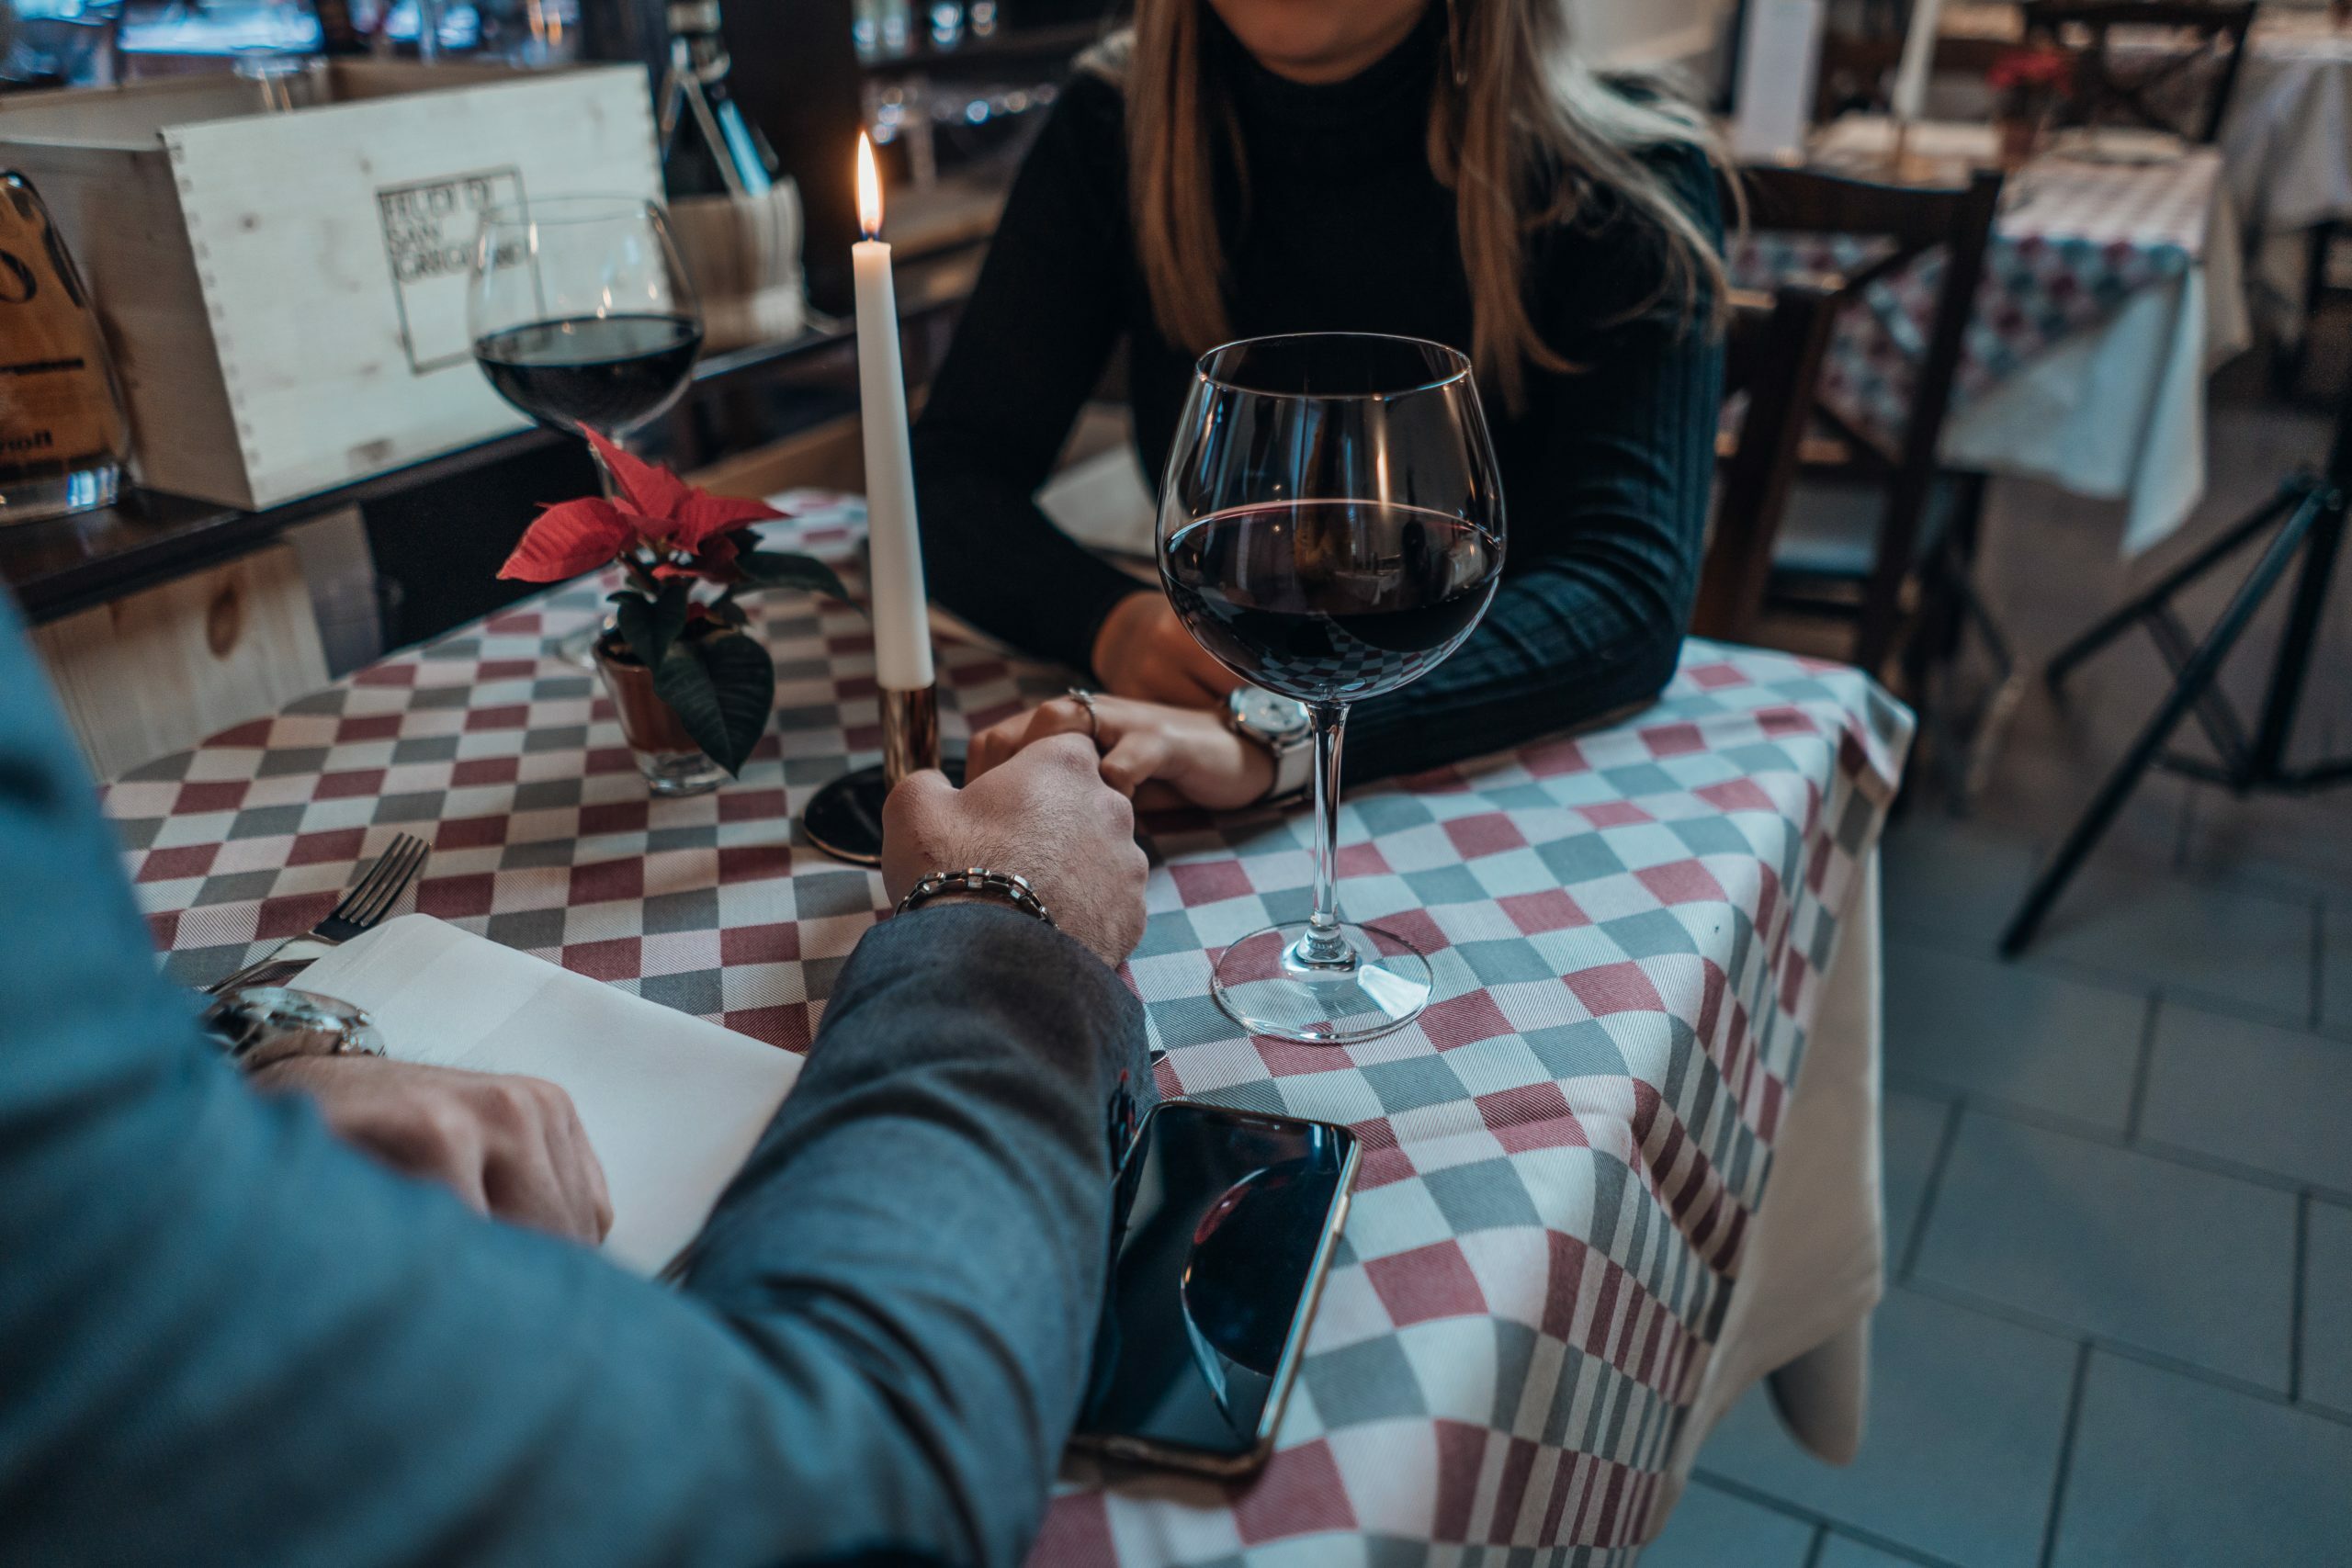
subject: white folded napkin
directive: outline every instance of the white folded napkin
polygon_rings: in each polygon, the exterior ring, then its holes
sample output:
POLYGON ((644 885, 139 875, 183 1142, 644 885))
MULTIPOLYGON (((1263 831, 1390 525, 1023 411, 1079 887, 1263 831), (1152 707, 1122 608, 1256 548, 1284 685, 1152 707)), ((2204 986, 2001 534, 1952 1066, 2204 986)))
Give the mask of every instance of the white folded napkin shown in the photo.
POLYGON ((605 1173, 616 1216, 604 1250, 617 1262, 650 1276, 665 1269, 693 1240, 798 1075, 802 1058, 418 914, 398 918, 328 953, 288 984, 356 1005, 371 1013, 391 1056, 408 1062, 545 1078, 568 1091, 605 1173))

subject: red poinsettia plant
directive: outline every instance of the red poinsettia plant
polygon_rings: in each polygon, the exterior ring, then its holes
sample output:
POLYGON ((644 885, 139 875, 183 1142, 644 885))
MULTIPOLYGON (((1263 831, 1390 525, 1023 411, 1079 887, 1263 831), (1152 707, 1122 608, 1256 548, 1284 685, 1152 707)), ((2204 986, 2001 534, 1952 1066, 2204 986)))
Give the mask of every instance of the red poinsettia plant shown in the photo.
POLYGON ((617 563, 628 585, 610 595, 619 647, 601 646, 603 655, 638 663, 650 672, 655 691, 705 752, 730 773, 739 774, 774 710, 774 666, 764 648, 742 632, 749 619, 737 596, 744 590, 791 587, 847 598, 837 574, 811 557, 759 548, 751 526, 786 514, 759 501, 713 496, 663 467, 639 459, 591 431, 589 438, 616 493, 551 504, 532 524, 499 573, 502 578, 541 583, 562 581, 617 563))
POLYGON ((2066 96, 2075 81, 2076 62, 2075 55, 2064 49, 2045 45, 2015 49, 1999 55, 1986 73, 1987 85, 1996 92, 2013 96, 2066 96))

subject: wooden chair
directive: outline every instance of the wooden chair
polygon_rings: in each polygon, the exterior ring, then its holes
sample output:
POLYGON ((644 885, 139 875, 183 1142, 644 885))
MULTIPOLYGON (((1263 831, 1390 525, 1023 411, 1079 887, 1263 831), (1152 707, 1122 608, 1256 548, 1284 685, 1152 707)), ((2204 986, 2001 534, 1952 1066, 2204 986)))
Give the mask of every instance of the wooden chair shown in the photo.
POLYGON ((2122 124, 2170 131, 2208 146, 2218 140, 2231 106, 2258 4, 2188 0, 2031 0, 2023 7, 2028 39, 2074 49, 2078 54, 2076 95, 2071 118, 2081 125, 2122 124), (2111 46, 2111 30, 2119 27, 2174 29, 2187 35, 2190 47, 2163 54, 2151 62, 2120 67, 2111 46), (2195 73, 2211 65, 2214 74, 2201 99, 2183 106, 2166 103, 2161 96, 2177 85, 2194 85, 2195 73))
POLYGON ((1979 171, 1964 186, 1929 187, 1887 185, 1815 170, 1767 167, 1747 170, 1753 225, 1764 231, 1860 236, 1883 242, 1882 256, 1838 281, 1838 303, 1856 304, 1862 290, 1940 249, 1944 272, 1904 428, 1890 445, 1856 429, 1814 398, 1805 412, 1822 434, 1805 439, 1799 452, 1803 473, 1835 483, 1865 485, 1884 492, 1874 527, 1865 544, 1866 565, 1852 572, 1807 570, 1781 552, 1774 597, 1851 612, 1858 623, 1850 657, 1866 670, 1880 671, 1902 632, 1906 588, 1922 558, 1922 532, 1939 470, 1939 451, 2000 199, 2003 177, 1996 171, 1979 171))
POLYGON ((1765 603, 1775 547, 1799 469, 1800 454, 1840 291, 1833 281, 1807 277, 1785 282, 1770 294, 1736 291, 1726 342, 1726 399, 1745 394, 1747 404, 1736 434, 1727 433, 1719 443, 1721 479, 1691 629, 1695 635, 1732 642, 1752 641, 1765 603))

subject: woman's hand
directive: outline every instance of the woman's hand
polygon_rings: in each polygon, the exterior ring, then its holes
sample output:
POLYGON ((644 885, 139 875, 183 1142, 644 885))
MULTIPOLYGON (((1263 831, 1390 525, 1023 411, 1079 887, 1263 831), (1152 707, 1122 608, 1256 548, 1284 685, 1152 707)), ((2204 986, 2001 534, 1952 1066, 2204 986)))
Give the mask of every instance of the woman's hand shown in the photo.
POLYGON ((1112 787, 1131 797, 1157 783, 1194 805, 1212 809, 1231 809, 1253 804, 1268 795, 1275 780, 1274 760, 1264 747, 1236 733, 1219 712, 1103 695, 1094 698, 1099 734, 1081 703, 1072 698, 1057 698, 1029 713, 1005 720, 974 737, 967 763, 968 777, 977 779, 1029 747, 1055 736, 1095 734, 1102 776, 1112 787))
POLYGON ((1243 682, 1200 647, 1162 595, 1140 591, 1120 602, 1102 624, 1092 649, 1091 665, 1107 690, 1118 696, 1188 708, 1206 708, 1217 705, 1243 682))

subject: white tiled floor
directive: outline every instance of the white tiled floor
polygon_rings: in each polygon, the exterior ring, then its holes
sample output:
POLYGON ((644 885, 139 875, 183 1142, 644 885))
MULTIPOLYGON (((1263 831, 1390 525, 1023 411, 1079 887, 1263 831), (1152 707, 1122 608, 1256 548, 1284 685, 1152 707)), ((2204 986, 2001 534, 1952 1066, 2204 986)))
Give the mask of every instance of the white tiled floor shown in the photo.
MULTIPOLYGON (((1912 1562, 1951 1568, 2352 1564, 2352 794, 2244 801, 2172 778, 2152 778, 2023 961, 1999 963, 1993 943, 2031 877, 2157 698, 2164 671, 2143 648, 2119 648, 2080 671, 2064 709, 2037 694, 2020 716, 1991 790, 1965 821, 1923 799, 1894 826, 1887 843, 1886 1196, 1892 1280, 1876 1325, 1870 1429, 1856 1464, 1840 1472, 1810 1459, 1788 1438, 1760 1394, 1736 1409, 1699 1455, 1697 1482, 1647 1563, 1872 1568, 1912 1562)), ((2041 656, 2267 491, 2287 466, 2324 451, 2326 424, 2225 391, 2213 412, 2213 494, 2198 524, 2154 561, 2120 565, 2112 514, 2033 486, 1996 485, 1980 579, 2028 656, 2041 656)), ((2339 580, 2298 755, 2352 746, 2352 567, 2339 580)), ((2244 707, 2256 703, 2274 615, 2225 682, 2244 707)))
POLYGON ((2280 1404, 2238 1397, 2228 1390, 2095 1351, 2083 1394, 2075 1447, 2050 1561, 2054 1568, 2086 1568, 2181 1562, 2228 1563, 2233 1568, 2311 1568, 2344 1562, 2352 1529, 2352 1427, 2280 1404))
POLYGON ((2067 1338, 1899 1290, 1876 1314, 1870 1426, 1857 1461, 1843 1470, 1821 1464, 1790 1440, 1760 1392, 1743 1401, 1718 1428, 1700 1456, 1699 1472, 1879 1542, 1902 1545, 1946 1561, 1996 1568, 2033 1568, 2041 1557, 2079 1348, 2067 1338))
POLYGON ((1815 1524, 1702 1483, 1693 1483, 1677 1507, 1670 1535, 1641 1555, 1641 1568, 1715 1568, 1736 1562, 1747 1568, 1805 1568, 1812 1557, 1818 1528, 1815 1524))
POLYGON ((2343 1041, 2212 1013, 2167 1001, 2160 1008, 2138 1130, 2143 1144, 2204 1156, 2217 1162, 2250 1166, 2352 1201, 2352 1047, 2343 1041))
POLYGON ((2298 1200, 2291 1193, 2062 1133, 1973 1111, 1964 1116, 1938 1187, 1913 1277, 1918 1284, 2015 1311, 2059 1329, 2188 1363, 2283 1394, 2290 1387, 2298 1200))
POLYGON ((2132 993, 2009 965, 1988 956, 1891 936, 1885 953, 1885 1070, 1889 1080, 1928 1094, 1957 1095, 2077 1122, 2120 1135, 2129 1118, 2133 1076, 2145 1029, 2146 1001, 2132 993))
POLYGON ((2307 1403, 2352 1419, 2352 1208, 2315 1201, 2307 1206, 2302 1298, 2302 1354, 2300 1366, 2300 1395, 2307 1403))

